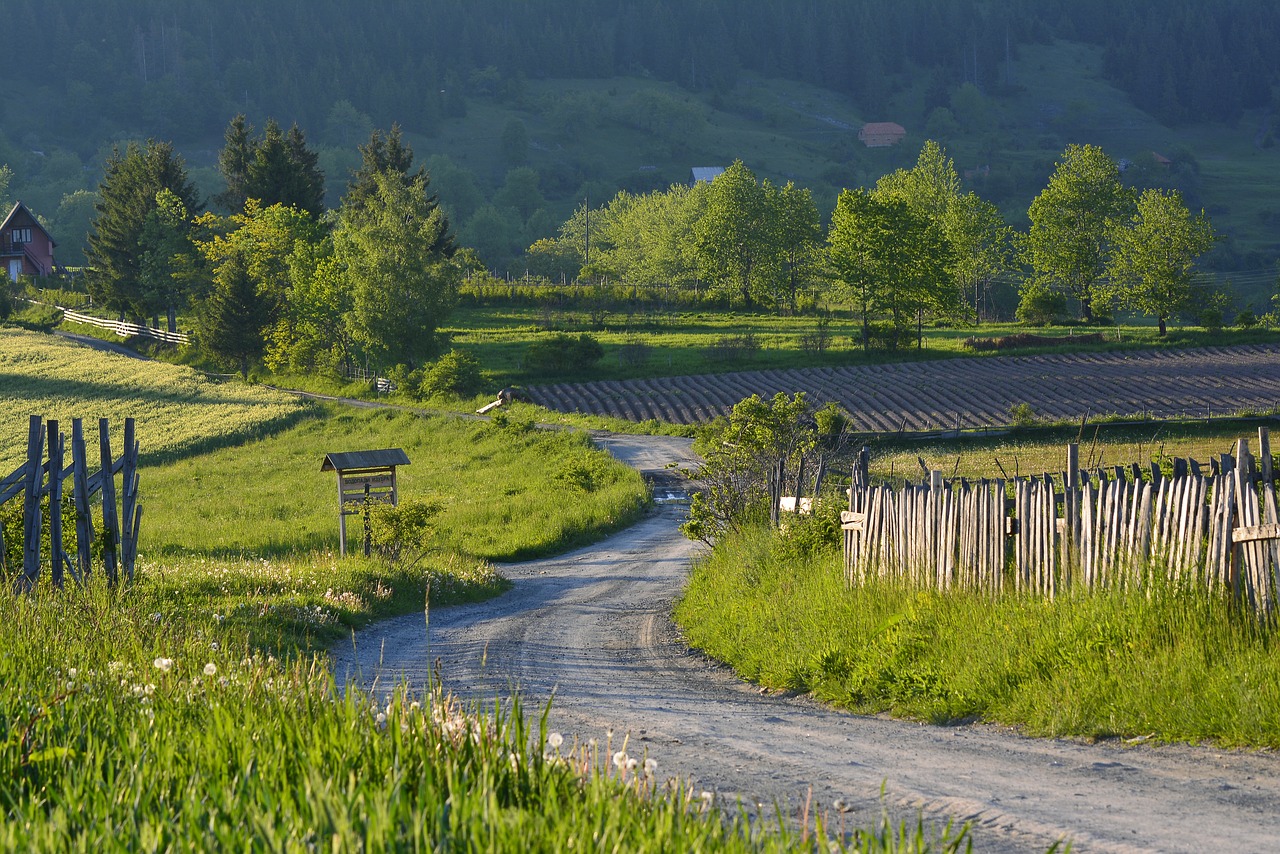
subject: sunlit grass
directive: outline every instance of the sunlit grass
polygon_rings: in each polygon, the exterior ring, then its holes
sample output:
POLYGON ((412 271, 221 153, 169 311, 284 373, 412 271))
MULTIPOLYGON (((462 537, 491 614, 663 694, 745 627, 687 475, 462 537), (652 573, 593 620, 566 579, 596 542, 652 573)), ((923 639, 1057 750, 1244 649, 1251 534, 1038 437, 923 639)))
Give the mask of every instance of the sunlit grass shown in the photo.
POLYGON ((293 397, 266 388, 218 381, 186 368, 96 351, 47 334, 0 328, 0 468, 5 475, 24 461, 28 419, 32 415, 61 420, 63 432, 70 435, 72 417, 84 418, 89 458, 97 459, 98 418, 111 419, 113 451, 119 456, 124 417, 135 417, 144 462, 262 435, 287 425, 305 413, 306 407, 293 397))
POLYGON ((959 592, 939 593, 876 585, 851 590, 845 585, 839 552, 826 550, 807 556, 762 530, 721 542, 713 554, 698 565, 675 613, 691 644, 732 665, 744 677, 778 689, 805 691, 836 705, 864 713, 886 713, 935 722, 979 719, 1021 726, 1031 734, 1136 737, 1280 748, 1280 720, 1273 712, 1280 700, 1280 665, 1275 631, 1218 599, 1166 590, 1067 595, 1054 601, 1011 595, 995 598, 959 592))

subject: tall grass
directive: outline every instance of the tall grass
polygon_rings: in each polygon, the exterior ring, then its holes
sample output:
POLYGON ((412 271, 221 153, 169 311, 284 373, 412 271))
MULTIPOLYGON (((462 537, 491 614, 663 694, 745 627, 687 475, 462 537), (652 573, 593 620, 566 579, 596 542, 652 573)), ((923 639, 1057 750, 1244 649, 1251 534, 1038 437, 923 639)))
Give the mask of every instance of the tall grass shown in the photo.
POLYGON ((551 748, 550 733, 532 730, 518 704, 508 712, 472 713, 424 685, 376 696, 353 691, 338 694, 322 659, 283 660, 247 649, 237 629, 196 612, 169 612, 163 586, 144 584, 122 595, 97 587, 29 598, 0 594, 0 676, 7 689, 0 693, 0 801, 7 820, 0 824, 0 845, 7 850, 521 850, 788 850, 800 845, 786 833, 763 838, 742 817, 726 817, 684 789, 663 790, 655 769, 607 762, 600 749, 567 744, 551 748))
POLYGON ((883 584, 851 589, 844 584, 840 555, 825 548, 811 554, 757 529, 724 541, 696 569, 675 614, 692 644, 733 666, 744 677, 775 688, 806 691, 836 705, 864 713, 882 712, 936 722, 977 719, 1022 726, 1033 734, 1096 737, 1153 735, 1160 739, 1268 747, 1280 747, 1280 660, 1277 633, 1223 601, 1166 590, 1070 594, 1055 601, 1012 595, 993 599, 975 594, 927 592, 883 584))

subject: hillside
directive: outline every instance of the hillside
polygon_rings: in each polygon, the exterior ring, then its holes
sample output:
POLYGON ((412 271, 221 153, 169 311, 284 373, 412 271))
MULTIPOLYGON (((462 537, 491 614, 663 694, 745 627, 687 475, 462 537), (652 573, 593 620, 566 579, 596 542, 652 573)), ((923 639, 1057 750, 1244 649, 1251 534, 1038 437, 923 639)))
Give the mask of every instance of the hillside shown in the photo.
POLYGON ((76 17, 44 22, 33 3, 17 3, 12 20, 29 23, 32 37, 11 52, 19 81, 34 97, 5 104, 0 157, 14 172, 6 190, 0 173, 0 200, 21 198, 56 228, 64 263, 75 263, 94 210, 92 191, 113 141, 150 137, 175 140, 205 196, 223 188, 214 165, 226 122, 240 110, 259 128, 270 117, 303 127, 329 178, 328 203, 336 204, 369 130, 400 122, 463 238, 497 270, 522 271, 519 254, 532 240, 550 233, 584 197, 597 205, 621 189, 646 190, 688 180, 690 167, 744 160, 760 176, 811 187, 821 208, 829 210, 841 187, 870 184, 884 172, 911 163, 925 138, 940 139, 979 193, 996 202, 1016 226, 1068 142, 1092 142, 1133 165, 1132 184, 1177 186, 1193 206, 1204 205, 1225 239, 1208 262, 1231 279, 1245 303, 1264 300, 1274 282, 1277 167, 1268 85, 1278 74, 1257 47, 1280 25, 1270 6, 1241 0, 1204 10, 1196 4, 1018 2, 933 4, 874 2, 858 7, 818 0, 795 9, 765 0, 669 7, 631 3, 433 2, 422 8, 388 3, 384 13, 354 20, 332 1, 293 7, 232 2, 215 17, 202 4, 98 1, 76 17), (858 142, 857 131, 866 121, 896 121, 909 133, 896 148, 872 150, 858 142), (1188 61, 1173 66, 1147 54, 1161 46, 1188 61))

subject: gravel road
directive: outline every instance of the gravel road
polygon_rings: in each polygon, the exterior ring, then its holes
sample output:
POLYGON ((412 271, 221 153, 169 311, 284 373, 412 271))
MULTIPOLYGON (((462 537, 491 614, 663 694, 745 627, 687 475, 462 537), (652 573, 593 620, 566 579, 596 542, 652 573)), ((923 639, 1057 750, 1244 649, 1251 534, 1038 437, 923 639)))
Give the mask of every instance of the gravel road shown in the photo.
MULTIPOLYGON (((438 658, 447 690, 490 703, 518 688, 528 709, 538 710, 554 692, 550 724, 569 740, 629 736, 632 756, 645 751, 658 762, 660 775, 690 779, 725 801, 799 808, 812 787, 814 807, 828 810, 837 798, 854 808, 847 821, 869 824, 885 806, 897 818, 922 813, 930 825, 952 820, 972 822, 976 851, 1042 851, 1059 839, 1073 840, 1075 851, 1274 851, 1280 842, 1280 760, 1273 755, 1196 747, 1033 739, 991 725, 932 726, 833 711, 802 696, 765 694, 684 645, 668 614, 697 549, 677 532, 685 508, 661 503, 643 522, 596 545, 554 558, 502 567, 515 584, 504 596, 484 603, 434 611, 427 634, 421 614, 373 625, 333 652, 339 680, 386 684, 404 678, 420 686, 438 658)), ((675 488, 665 465, 693 463, 689 440, 660 437, 601 436, 598 443, 656 480, 655 495, 675 488)))

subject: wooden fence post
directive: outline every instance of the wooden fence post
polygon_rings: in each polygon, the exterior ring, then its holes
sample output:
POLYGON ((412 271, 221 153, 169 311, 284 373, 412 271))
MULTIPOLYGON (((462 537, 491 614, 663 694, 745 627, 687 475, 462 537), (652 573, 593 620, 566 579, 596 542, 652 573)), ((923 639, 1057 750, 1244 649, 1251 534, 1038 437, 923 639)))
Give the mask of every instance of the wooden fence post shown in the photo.
POLYGON ((142 509, 137 501, 139 484, 137 470, 138 445, 135 439, 135 419, 130 417, 125 419, 122 479, 122 503, 123 527, 121 541, 121 558, 126 582, 133 581, 137 549, 137 541, 142 509))
POLYGON ((39 573, 42 525, 40 506, 40 496, 42 481, 42 461, 45 428, 41 416, 30 416, 29 427, 24 502, 24 547, 23 574, 16 585, 19 590, 31 590, 35 585, 39 573))
POLYGON ((103 557, 105 574, 109 585, 114 587, 118 580, 118 547, 120 540, 112 457, 110 449, 109 420, 104 418, 99 420, 100 443, 102 511, 103 527, 103 557))
POLYGON ((88 578, 91 570, 91 547, 94 535, 88 483, 88 466, 82 419, 76 417, 72 423, 73 494, 76 511, 77 554, 76 569, 72 573, 77 583, 88 578))
POLYGON ((47 423, 48 463, 48 478, 51 581, 57 589, 63 587, 63 562, 64 558, 62 539, 62 473, 65 445, 58 420, 50 419, 47 423))

